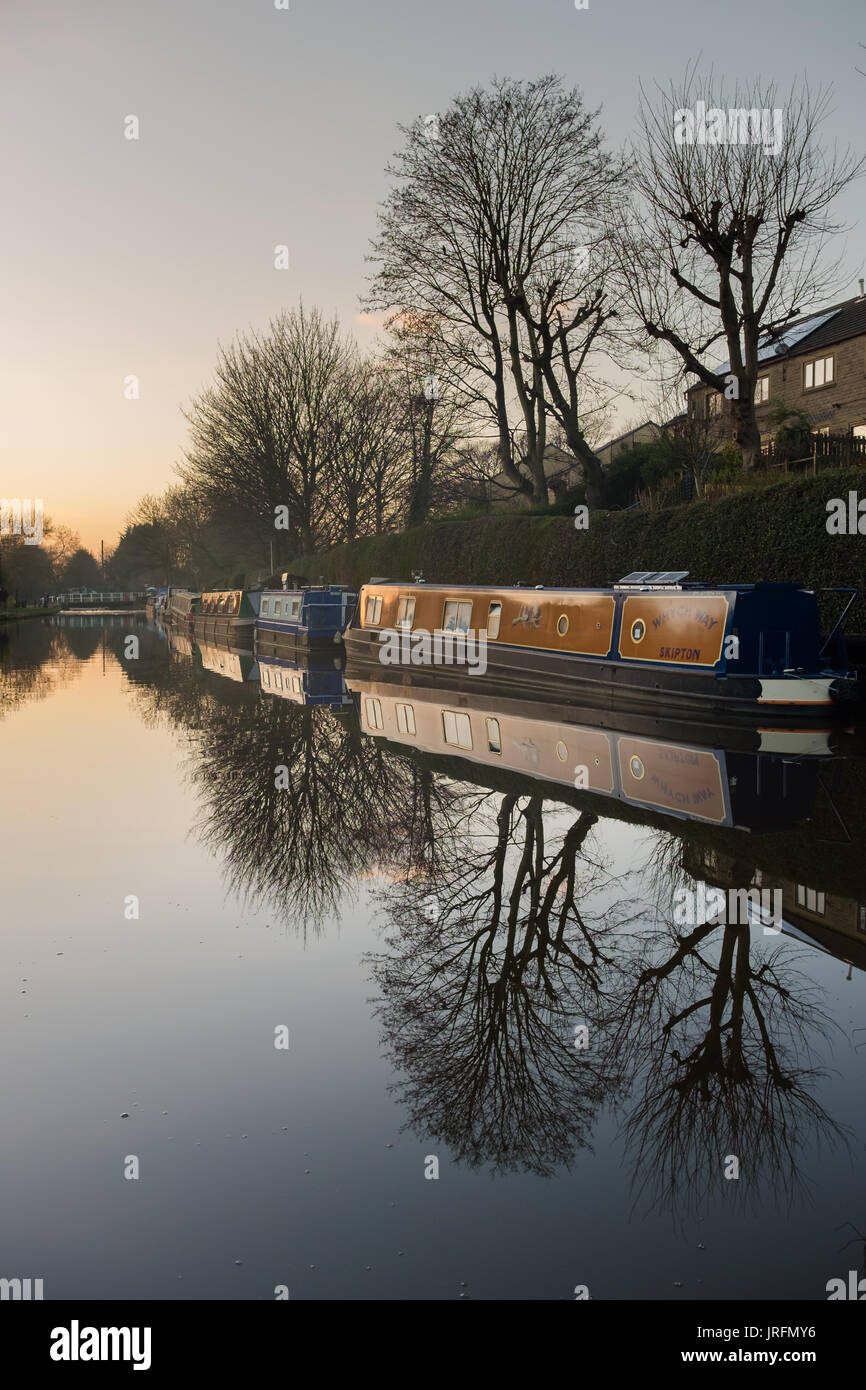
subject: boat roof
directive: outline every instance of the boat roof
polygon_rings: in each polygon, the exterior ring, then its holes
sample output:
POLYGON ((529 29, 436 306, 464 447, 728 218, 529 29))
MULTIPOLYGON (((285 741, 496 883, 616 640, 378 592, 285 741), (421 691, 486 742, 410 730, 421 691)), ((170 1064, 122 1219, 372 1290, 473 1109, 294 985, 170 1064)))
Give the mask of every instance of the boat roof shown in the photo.
POLYGON ((772 589, 792 591, 802 590, 805 586, 792 582, 715 583, 696 581, 666 581, 651 577, 660 572, 636 572, 622 580, 603 585, 559 586, 515 583, 499 585, 494 584, 480 585, 476 584, 405 581, 392 579, 370 579, 363 587, 394 587, 406 590, 428 590, 448 593, 477 592, 482 593, 501 592, 527 594, 537 593, 556 594, 605 593, 623 589, 659 589, 674 592, 683 590, 713 592, 727 591, 746 592, 758 589, 772 589))

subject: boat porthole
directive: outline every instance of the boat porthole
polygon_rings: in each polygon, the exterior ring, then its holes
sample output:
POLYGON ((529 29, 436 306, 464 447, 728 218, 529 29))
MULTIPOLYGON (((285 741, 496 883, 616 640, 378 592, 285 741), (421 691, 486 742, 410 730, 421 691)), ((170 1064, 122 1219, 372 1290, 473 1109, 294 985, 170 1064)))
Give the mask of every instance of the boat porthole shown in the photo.
POLYGON ((631 773, 636 780, 642 780, 645 774, 645 770, 643 762, 637 755, 631 757, 629 765, 631 773))
POLYGON ((556 743, 556 753, 559 760, 563 762, 567 760, 568 752, 566 744, 561 740, 556 743))
POLYGON ((632 625, 631 630, 631 635, 632 641, 636 644, 640 643, 644 638, 646 630, 645 623, 640 619, 636 619, 632 625))
POLYGON ((569 626, 569 619, 564 613, 558 618, 557 629, 560 636, 564 636, 568 632, 569 626))

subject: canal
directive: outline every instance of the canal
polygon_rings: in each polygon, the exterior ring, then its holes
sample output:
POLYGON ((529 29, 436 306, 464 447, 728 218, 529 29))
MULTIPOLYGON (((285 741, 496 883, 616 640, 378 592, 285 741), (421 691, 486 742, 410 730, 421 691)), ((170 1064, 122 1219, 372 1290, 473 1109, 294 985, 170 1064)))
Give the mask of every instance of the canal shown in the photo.
POLYGON ((825 1299, 827 1282, 864 1268, 866 1000, 866 762, 856 729, 791 741, 775 730, 725 746, 658 726, 618 730, 577 712, 367 681, 344 686, 333 661, 319 682, 165 635, 137 617, 88 615, 12 625, 0 648, 4 868, 1 1041, 2 1276, 43 1278, 46 1299, 570 1299, 825 1299), (706 920, 719 894, 750 906, 744 920, 706 920))

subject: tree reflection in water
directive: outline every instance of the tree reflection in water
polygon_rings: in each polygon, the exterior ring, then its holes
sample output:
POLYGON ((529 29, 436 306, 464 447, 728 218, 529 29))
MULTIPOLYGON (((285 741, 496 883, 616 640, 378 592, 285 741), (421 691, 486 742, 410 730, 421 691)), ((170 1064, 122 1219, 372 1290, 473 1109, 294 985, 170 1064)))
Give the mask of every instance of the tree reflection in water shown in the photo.
POLYGON ((501 1170, 517 1168, 548 1175, 587 1145, 598 1107, 617 1085, 598 1049, 603 1011, 602 972, 608 964, 609 923, 590 919, 581 904, 581 868, 600 880, 605 871, 588 846, 596 815, 570 812, 571 824, 548 844, 542 797, 487 796, 436 871, 420 872, 411 862, 401 879, 383 892, 383 905, 392 924, 386 951, 370 961, 382 996, 377 1003, 389 1057, 405 1079, 395 1087, 409 1111, 409 1123, 428 1137, 446 1142, 460 1159, 501 1170), (589 1048, 577 1049, 574 1028, 582 1023, 589 1027, 589 1048))
MULTIPOLYGON (((816 1083, 825 1076, 818 1052, 835 1026, 821 1006, 821 991, 797 965, 789 943, 772 945, 760 926, 710 922, 683 929, 661 919, 634 941, 635 953, 612 1019, 611 1056, 631 1078, 632 1091, 623 1129, 634 1168, 634 1188, 654 1205, 697 1213, 710 1195, 724 1189, 731 1199, 748 1204, 772 1197, 784 1203, 803 1193, 798 1157, 812 1144, 835 1143, 845 1136, 815 1096, 816 1083), (739 1160, 739 1179, 725 1179, 725 1160, 730 1154, 739 1160)), ((672 902, 677 877, 669 862, 661 871, 668 882, 667 902, 672 902)))

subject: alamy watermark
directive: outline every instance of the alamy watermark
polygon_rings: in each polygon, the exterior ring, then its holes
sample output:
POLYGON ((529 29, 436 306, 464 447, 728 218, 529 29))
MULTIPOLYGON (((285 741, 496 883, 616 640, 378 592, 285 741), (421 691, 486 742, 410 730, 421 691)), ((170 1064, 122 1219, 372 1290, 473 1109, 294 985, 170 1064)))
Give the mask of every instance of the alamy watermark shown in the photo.
POLYGON ((765 935, 777 935, 782 927, 782 889, 734 888, 723 889, 698 881, 693 888, 680 888, 675 891, 673 918, 674 925, 698 926, 707 923, 716 923, 720 925, 761 925, 765 935))
POLYGON ((466 666, 468 674, 483 675, 487 669, 487 632, 436 630, 432 632, 420 628, 413 631, 392 629, 382 629, 379 635, 380 648, 379 659, 382 665, 427 666, 466 666))
POLYGON ((696 101, 694 108, 678 108, 674 113, 674 140, 677 145, 762 145, 766 153, 775 156, 779 154, 783 141, 783 113, 781 108, 707 108, 704 101, 696 101))
POLYGON ((24 545, 40 545, 43 538, 43 499, 0 498, 0 536, 24 535, 24 545))

